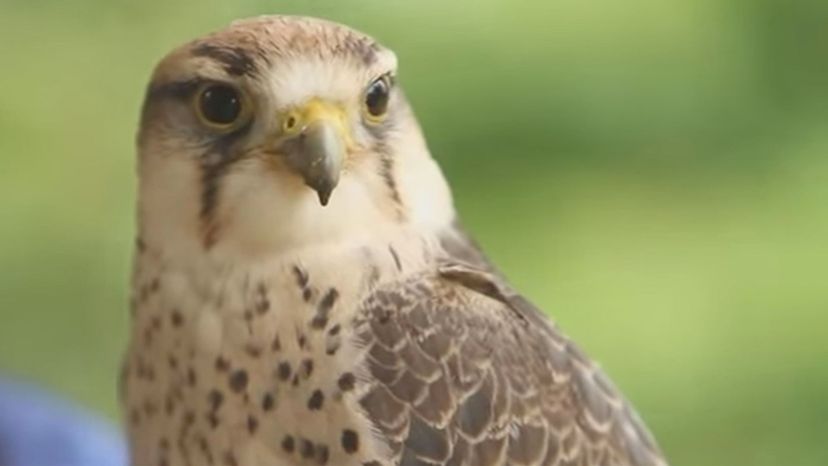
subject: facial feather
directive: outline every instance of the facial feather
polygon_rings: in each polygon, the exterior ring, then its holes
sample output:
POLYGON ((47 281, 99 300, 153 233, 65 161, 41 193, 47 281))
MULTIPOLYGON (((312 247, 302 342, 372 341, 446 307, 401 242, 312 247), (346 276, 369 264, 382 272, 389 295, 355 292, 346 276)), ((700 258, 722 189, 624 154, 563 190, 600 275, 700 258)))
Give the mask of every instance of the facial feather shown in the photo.
POLYGON ((247 257, 282 253, 298 248, 333 242, 358 241, 379 230, 411 227, 432 233, 448 227, 454 216, 450 192, 439 169, 430 156, 417 122, 400 88, 391 90, 387 114, 380 123, 365 120, 364 103, 366 88, 379 76, 396 74, 396 56, 373 39, 338 24, 304 18, 266 17, 234 23, 231 27, 184 45, 163 59, 154 72, 145 102, 139 139, 139 221, 142 238, 151 243, 167 246, 168 254, 206 254, 247 257), (285 112, 314 99, 330 103, 342 109, 351 143, 346 154, 340 179, 327 206, 320 206, 314 192, 267 147, 277 136, 285 112), (193 109, 196 93, 207 83, 223 83, 241 91, 252 107, 252 117, 244 126, 224 134, 204 127, 193 109))

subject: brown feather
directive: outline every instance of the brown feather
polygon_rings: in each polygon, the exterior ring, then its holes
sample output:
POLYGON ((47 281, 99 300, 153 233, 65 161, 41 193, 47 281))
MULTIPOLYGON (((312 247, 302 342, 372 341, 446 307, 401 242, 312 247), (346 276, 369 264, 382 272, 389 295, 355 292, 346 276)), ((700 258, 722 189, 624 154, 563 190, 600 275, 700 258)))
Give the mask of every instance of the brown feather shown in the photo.
POLYGON ((390 367, 399 367, 403 374, 390 385, 385 377, 374 378, 372 391, 361 403, 381 434, 392 438, 401 455, 399 464, 424 465, 463 464, 471 466, 494 464, 533 465, 578 464, 608 466, 661 466, 667 464, 644 425, 603 373, 535 307, 511 290, 463 231, 451 232, 451 251, 465 262, 444 262, 435 274, 420 275, 378 288, 366 301, 362 312, 371 331, 359 332, 372 356, 368 361, 370 371, 376 375, 390 367), (406 431, 399 431, 400 415, 405 418, 406 431), (396 418, 394 428, 382 419, 396 418))

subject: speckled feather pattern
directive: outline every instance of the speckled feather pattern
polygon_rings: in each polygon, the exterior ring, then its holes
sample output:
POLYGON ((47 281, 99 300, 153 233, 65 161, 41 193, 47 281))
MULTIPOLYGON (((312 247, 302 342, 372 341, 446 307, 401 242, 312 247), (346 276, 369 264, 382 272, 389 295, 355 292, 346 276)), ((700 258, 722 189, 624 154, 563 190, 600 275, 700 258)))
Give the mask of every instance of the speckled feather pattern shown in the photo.
POLYGON ((374 384, 361 403, 392 447, 392 465, 663 465, 651 436, 603 373, 570 341, 551 324, 536 322, 535 309, 518 296, 509 296, 495 278, 478 269, 450 262, 423 274, 375 291, 364 304, 364 320, 359 337, 370 345, 368 363, 374 384))
POLYGON ((407 256, 366 248, 320 256, 316 260, 298 257, 249 269, 230 270, 203 276, 167 269, 149 244, 138 258, 131 350, 125 365, 127 420, 133 448, 134 465, 238 464, 360 464, 384 458, 386 446, 374 438, 373 427, 360 408, 359 393, 368 373, 363 367, 366 353, 355 334, 361 299, 384 277, 392 279, 402 273, 397 264, 421 268, 407 256), (332 262, 359 272, 343 274, 328 266, 332 262))
MULTIPOLYGON (((391 134, 378 145, 383 153, 365 151, 343 179, 329 206, 321 209, 304 187, 283 174, 259 175, 252 164, 237 168, 233 156, 223 159, 229 170, 210 187, 221 228, 212 241, 204 242, 199 212, 204 203, 203 161, 216 153, 198 153, 197 132, 180 130, 187 118, 179 103, 162 100, 146 106, 139 141, 139 236, 136 242, 132 288, 130 340, 119 383, 133 466, 286 466, 291 465, 430 466, 542 465, 549 466, 666 466, 666 461, 641 420, 603 372, 535 307, 513 290, 456 221, 448 188, 426 148, 412 114, 400 99, 391 134)), ((148 92, 148 102, 163 92, 180 92, 180 83, 206 75, 213 79, 236 79, 248 86, 277 86, 284 100, 308 98, 335 76, 340 95, 359 94, 362 80, 396 64, 392 54, 365 35, 326 21, 290 17, 264 17, 241 22, 175 50, 157 68, 148 92), (324 70, 311 84, 296 81, 302 70, 324 70)))

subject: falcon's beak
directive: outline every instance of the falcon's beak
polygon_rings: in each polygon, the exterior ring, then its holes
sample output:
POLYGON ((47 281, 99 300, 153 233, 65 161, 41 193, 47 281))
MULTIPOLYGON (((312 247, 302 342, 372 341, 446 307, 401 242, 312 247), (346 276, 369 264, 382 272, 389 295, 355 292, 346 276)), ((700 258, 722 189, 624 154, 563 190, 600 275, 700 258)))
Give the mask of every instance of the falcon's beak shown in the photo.
POLYGON ((334 188, 338 183, 349 140, 345 113, 340 107, 314 98, 304 105, 285 113, 280 118, 283 136, 280 140, 278 151, 286 157, 287 165, 294 170, 302 177, 306 184, 317 192, 321 205, 326 205, 334 188))

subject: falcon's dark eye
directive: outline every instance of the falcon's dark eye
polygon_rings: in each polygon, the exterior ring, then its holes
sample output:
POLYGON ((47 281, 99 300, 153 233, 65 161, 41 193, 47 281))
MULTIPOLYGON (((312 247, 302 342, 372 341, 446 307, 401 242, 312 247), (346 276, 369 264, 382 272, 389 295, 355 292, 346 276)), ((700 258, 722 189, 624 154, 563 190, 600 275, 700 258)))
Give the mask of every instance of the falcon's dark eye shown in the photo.
POLYGON ((377 121, 384 117, 387 112, 391 89, 390 78, 386 75, 374 80, 367 89, 365 95, 365 110, 369 118, 373 121, 377 121))
POLYGON ((235 127, 242 119, 241 117, 245 114, 245 103, 239 91, 231 86, 223 84, 211 84, 206 86, 197 94, 195 104, 196 108, 196 112, 203 123, 211 127, 219 129, 227 129, 235 127))

